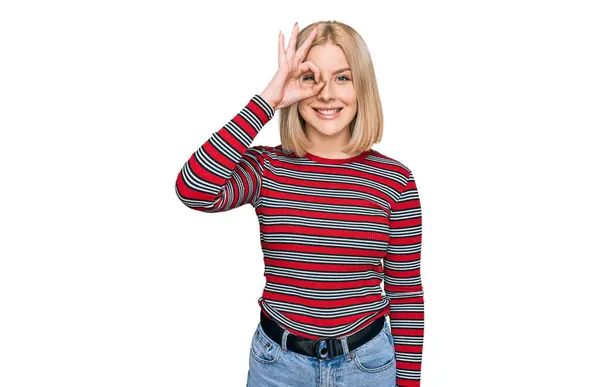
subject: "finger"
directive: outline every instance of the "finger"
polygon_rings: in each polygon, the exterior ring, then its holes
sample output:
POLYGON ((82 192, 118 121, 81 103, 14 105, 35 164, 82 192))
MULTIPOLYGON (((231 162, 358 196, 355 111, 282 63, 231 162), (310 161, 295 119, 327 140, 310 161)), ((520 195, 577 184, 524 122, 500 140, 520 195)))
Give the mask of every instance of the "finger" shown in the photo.
POLYGON ((295 56, 295 60, 299 62, 301 62, 306 56, 309 49, 317 34, 318 30, 318 25, 314 27, 309 36, 299 49, 297 51, 295 56))
POLYGON ((279 67, 281 67, 282 66, 282 62, 286 62, 286 58, 284 44, 284 38, 282 33, 280 30, 279 35, 278 53, 279 63, 279 67))
POLYGON ((326 85, 327 81, 320 82, 320 83, 309 88, 302 88, 300 89, 300 93, 301 99, 303 99, 311 97, 319 94, 319 93, 325 85, 326 85))
POLYGON ((304 62, 299 65, 298 71, 300 75, 307 72, 312 72, 314 76, 315 82, 317 82, 318 83, 321 79, 321 73, 319 68, 313 62, 309 60, 304 62))
POLYGON ((298 31, 298 27, 297 21, 294 25, 293 29, 287 49, 287 55, 288 63, 289 63, 294 59, 296 51, 295 46, 296 46, 298 31))

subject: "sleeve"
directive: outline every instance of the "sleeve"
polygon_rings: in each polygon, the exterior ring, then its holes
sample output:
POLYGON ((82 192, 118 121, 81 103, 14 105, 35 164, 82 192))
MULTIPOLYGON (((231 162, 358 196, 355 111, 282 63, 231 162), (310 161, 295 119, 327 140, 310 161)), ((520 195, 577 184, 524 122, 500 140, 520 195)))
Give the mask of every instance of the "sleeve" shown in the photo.
POLYGON ((208 140, 195 151, 183 166, 177 177, 175 184, 175 190, 178 197, 183 204, 192 209, 205 212, 223 212, 240 206, 249 203, 256 207, 259 197, 262 181, 264 161, 263 150, 267 147, 261 146, 249 147, 253 140, 264 125, 273 118, 275 111, 260 95, 255 94, 242 110, 223 127, 211 135, 208 140))
POLYGON ((384 259, 384 289, 387 296, 390 300, 390 322, 396 353, 396 385, 400 387, 419 387, 424 333, 424 299, 420 273, 420 265, 422 230, 422 219, 420 202, 416 184, 412 172, 410 172, 406 185, 398 200, 392 204, 390 216, 390 239, 387 254, 384 259))

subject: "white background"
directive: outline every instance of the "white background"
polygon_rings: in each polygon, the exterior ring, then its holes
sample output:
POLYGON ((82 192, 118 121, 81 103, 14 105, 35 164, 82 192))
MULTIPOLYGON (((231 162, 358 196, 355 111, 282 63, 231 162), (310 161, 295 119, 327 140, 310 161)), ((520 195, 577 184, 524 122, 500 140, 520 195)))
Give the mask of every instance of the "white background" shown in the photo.
MULTIPOLYGON (((426 327, 421 386, 600 386, 597 365, 600 342, 598 310, 598 196, 598 131, 600 127, 600 15, 595 1, 516 1, 322 2, 72 1, 6 1, 0 7, 0 165, 2 177, 0 267, 0 386, 245 386, 251 336, 259 321, 258 302, 264 283, 257 219, 249 205, 225 213, 207 214, 189 210, 175 196, 174 185, 177 173, 192 153, 267 85, 277 68, 278 31, 282 29, 287 44, 294 21, 302 27, 319 20, 337 20, 353 26, 367 42, 374 63, 385 116, 384 140, 373 148, 404 163, 414 171, 423 207, 422 277, 426 304, 426 327)), ((252 145, 279 145, 279 111, 255 139, 252 145)))

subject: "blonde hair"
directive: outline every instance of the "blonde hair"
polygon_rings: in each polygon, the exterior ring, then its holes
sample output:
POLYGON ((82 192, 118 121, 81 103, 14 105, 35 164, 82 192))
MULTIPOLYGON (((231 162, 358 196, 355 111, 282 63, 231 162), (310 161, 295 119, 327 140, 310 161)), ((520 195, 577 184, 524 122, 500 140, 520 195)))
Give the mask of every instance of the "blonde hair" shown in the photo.
MULTIPOLYGON (((341 48, 346 57, 352 72, 353 84, 357 97, 357 112, 350 124, 351 138, 349 142, 341 151, 350 154, 359 154, 370 149, 373 144, 381 141, 383 129, 383 113, 377 84, 371 57, 366 44, 360 35, 352 27, 337 21, 333 20, 312 23, 299 31, 296 46, 297 50, 308 37, 315 25, 319 24, 317 35, 309 49, 317 45, 334 44, 341 48)), ((293 151, 302 158, 310 144, 303 130, 304 120, 298 112, 298 102, 288 106, 280 109, 280 133, 282 148, 293 151)))

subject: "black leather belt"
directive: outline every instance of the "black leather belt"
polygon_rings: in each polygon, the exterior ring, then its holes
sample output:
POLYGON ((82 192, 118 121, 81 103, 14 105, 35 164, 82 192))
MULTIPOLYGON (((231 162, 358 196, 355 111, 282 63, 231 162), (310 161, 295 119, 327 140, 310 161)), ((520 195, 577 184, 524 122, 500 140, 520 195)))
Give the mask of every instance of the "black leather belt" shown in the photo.
MULTIPOLYGON (((287 335, 286 348, 304 355, 316 357, 320 359, 329 359, 344 353, 342 345, 341 339, 337 338, 322 338, 314 340, 294 335, 290 333, 287 335)), ((385 316, 382 316, 359 331, 347 337, 348 351, 352 351, 364 344, 373 338, 382 330, 385 320, 385 316)), ((277 323, 271 319, 261 310, 260 322, 263 330, 272 340, 281 345, 284 329, 277 323)))

